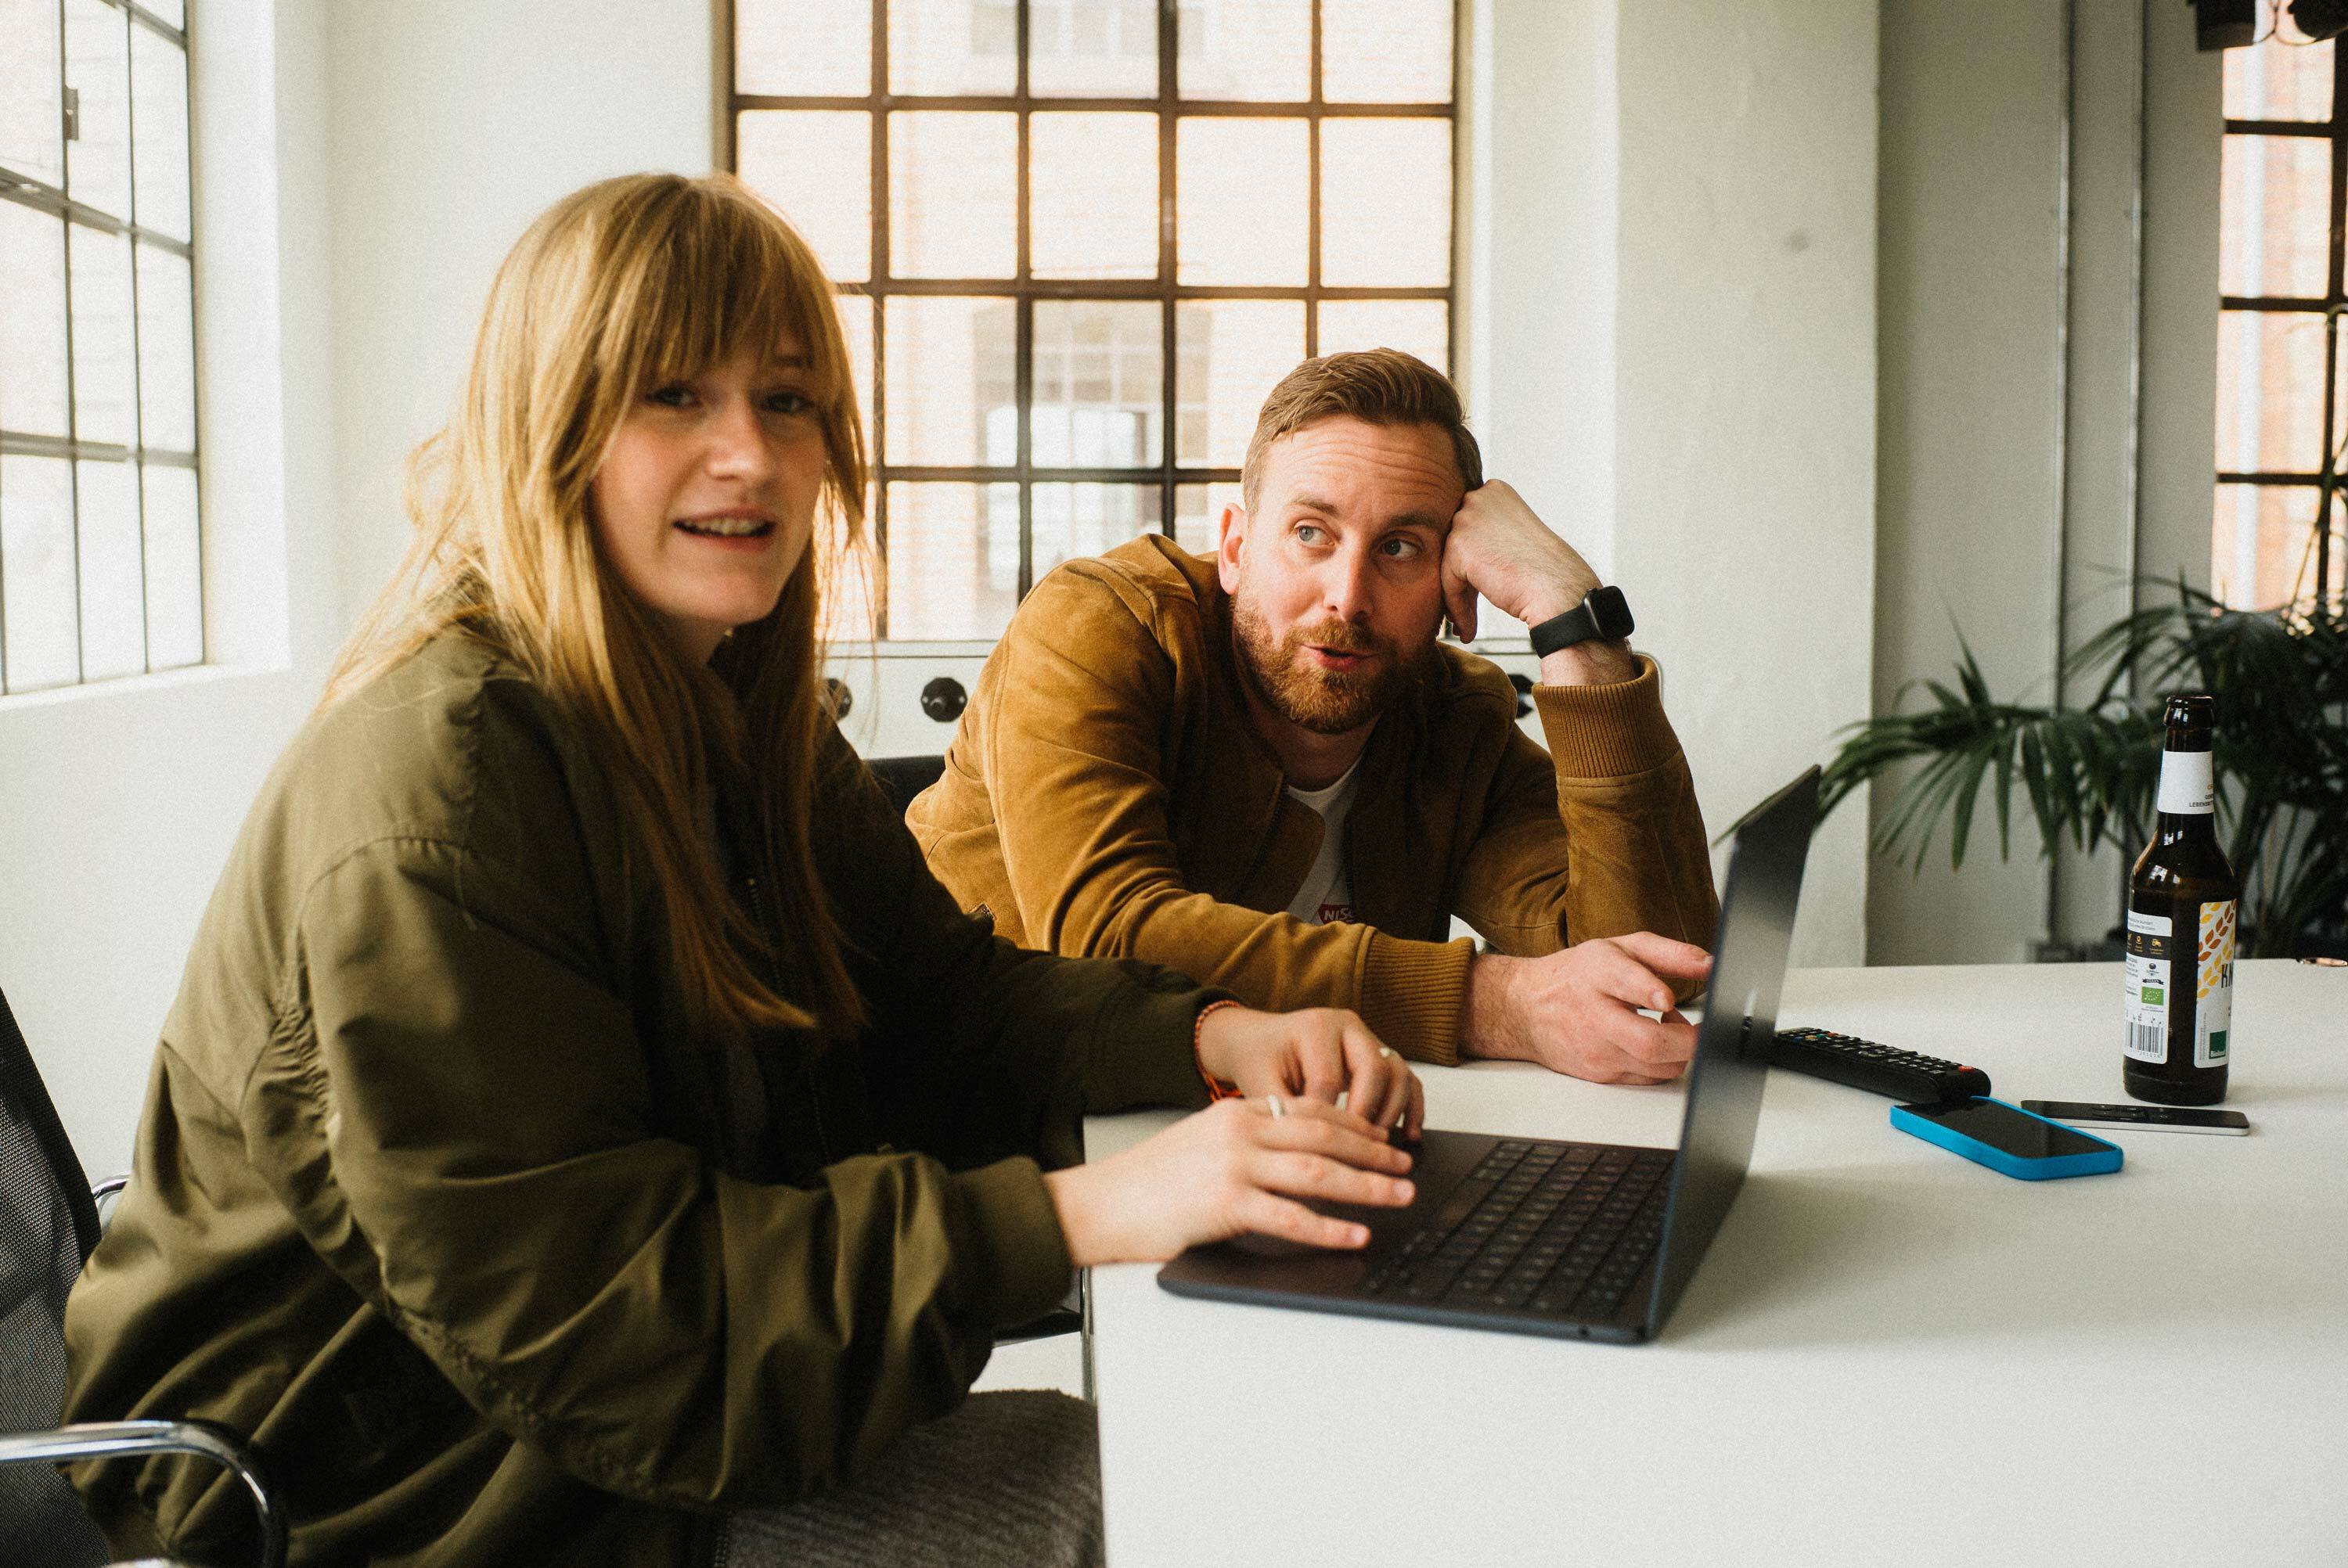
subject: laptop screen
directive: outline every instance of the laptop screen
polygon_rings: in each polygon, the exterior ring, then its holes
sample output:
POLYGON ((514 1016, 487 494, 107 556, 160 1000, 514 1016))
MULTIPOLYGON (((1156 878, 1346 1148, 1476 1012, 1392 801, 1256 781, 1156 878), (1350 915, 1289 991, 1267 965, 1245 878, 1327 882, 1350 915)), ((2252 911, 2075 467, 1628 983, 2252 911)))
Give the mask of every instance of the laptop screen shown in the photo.
POLYGON ((1661 1324, 1674 1306, 1740 1188, 1750 1159, 1808 844, 1816 822, 1818 772, 1814 766, 1751 813, 1736 831, 1688 1089, 1679 1157, 1675 1163, 1649 1324, 1661 1324))

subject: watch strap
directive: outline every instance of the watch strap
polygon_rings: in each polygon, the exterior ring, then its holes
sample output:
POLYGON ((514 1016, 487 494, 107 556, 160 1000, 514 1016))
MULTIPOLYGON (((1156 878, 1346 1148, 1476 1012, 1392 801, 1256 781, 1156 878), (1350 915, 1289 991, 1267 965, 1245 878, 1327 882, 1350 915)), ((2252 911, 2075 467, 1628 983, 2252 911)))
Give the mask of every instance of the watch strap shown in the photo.
POLYGON ((1621 589, 1609 585, 1594 589, 1581 603, 1529 629, 1531 650, 1539 658, 1582 641, 1596 639, 1613 640, 1629 636, 1635 625, 1621 589))

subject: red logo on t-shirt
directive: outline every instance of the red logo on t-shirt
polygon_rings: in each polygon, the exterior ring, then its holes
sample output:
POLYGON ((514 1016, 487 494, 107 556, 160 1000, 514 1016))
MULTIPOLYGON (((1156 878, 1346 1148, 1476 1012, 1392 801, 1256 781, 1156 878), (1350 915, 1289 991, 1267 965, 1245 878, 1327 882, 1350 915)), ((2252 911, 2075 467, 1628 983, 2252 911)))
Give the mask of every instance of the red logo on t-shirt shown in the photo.
POLYGON ((1318 907, 1317 923, 1352 923, 1354 918, 1353 907, 1350 903, 1332 903, 1324 902, 1318 907))

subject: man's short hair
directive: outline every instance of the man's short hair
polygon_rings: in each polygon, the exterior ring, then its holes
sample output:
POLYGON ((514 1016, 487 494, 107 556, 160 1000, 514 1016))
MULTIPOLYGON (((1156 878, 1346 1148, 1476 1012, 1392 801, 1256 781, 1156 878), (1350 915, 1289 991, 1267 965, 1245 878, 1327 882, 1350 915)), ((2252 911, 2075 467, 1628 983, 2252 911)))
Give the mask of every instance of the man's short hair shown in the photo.
POLYGON ((1375 425, 1432 425, 1449 436, 1464 489, 1474 490, 1483 483, 1479 446, 1465 424, 1459 395, 1448 379, 1417 358, 1389 347, 1338 354, 1306 360, 1286 374, 1267 397, 1244 458, 1241 479, 1244 504, 1254 507, 1266 451, 1279 439, 1326 418, 1346 416, 1375 425))

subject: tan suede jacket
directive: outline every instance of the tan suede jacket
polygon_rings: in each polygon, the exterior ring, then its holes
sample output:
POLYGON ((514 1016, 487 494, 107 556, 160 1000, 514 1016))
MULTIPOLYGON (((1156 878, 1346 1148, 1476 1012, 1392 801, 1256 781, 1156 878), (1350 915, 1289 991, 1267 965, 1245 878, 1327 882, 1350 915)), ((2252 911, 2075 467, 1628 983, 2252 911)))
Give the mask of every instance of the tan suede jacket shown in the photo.
POLYGON ((1262 1007, 1343 1006, 1357 1009, 1380 1036, 1419 1061, 1456 1061, 1471 943, 1444 941, 1455 912, 1502 953, 1536 956, 1581 939, 1644 930, 1708 945, 1718 911, 1704 834, 1687 764, 1661 705, 1655 667, 1617 685, 1533 689, 1550 749, 1546 756, 1515 725, 1515 691, 1495 665, 1448 645, 1371 734, 1346 831, 1353 905, 1361 924, 1308 925, 1284 913, 1316 856, 1323 819, 1287 795, 1281 764, 1250 725, 1234 661, 1227 601, 1214 564, 1154 535, 1054 570, 1024 601, 983 671, 938 784, 914 801, 907 817, 936 875, 968 909, 983 906, 1011 941, 1069 955, 1138 957, 1169 965, 1262 1007))

